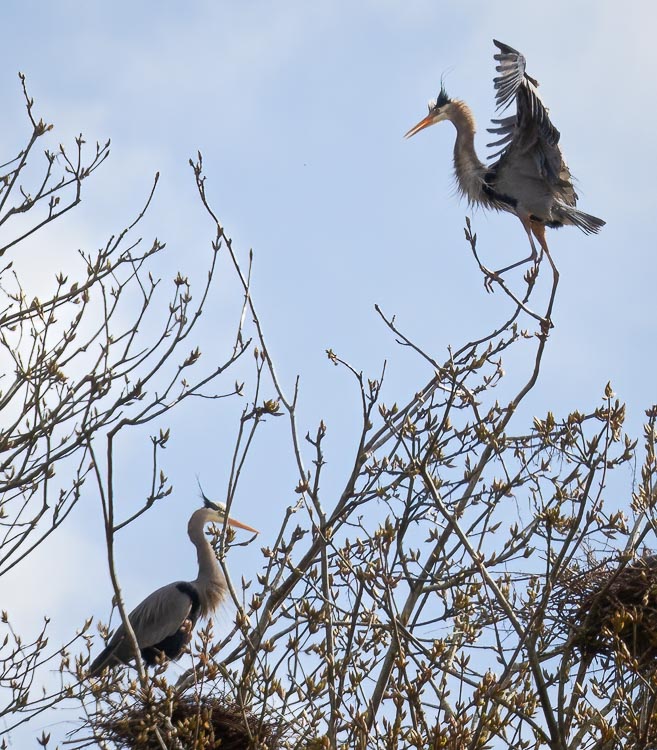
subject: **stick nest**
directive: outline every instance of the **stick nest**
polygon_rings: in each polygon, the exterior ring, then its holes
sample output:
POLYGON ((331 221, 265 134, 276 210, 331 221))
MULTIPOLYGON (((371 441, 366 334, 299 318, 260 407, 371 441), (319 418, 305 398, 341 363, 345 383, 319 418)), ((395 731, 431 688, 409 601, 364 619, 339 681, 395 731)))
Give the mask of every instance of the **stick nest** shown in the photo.
POLYGON ((570 627, 572 643, 584 657, 605 656, 616 656, 631 662, 640 669, 652 667, 657 659, 657 555, 647 555, 629 563, 612 560, 585 571, 570 575, 562 581, 557 600, 558 615, 570 627))
POLYGON ((165 698, 153 705, 135 704, 110 717, 106 717, 96 725, 96 730, 104 739, 113 741, 118 748, 129 750, 161 750, 162 746, 157 736, 156 727, 167 747, 200 750, 248 750, 255 747, 264 750, 276 750, 281 747, 282 727, 266 722, 225 697, 216 697, 204 697, 199 704, 198 698, 188 697, 165 698))

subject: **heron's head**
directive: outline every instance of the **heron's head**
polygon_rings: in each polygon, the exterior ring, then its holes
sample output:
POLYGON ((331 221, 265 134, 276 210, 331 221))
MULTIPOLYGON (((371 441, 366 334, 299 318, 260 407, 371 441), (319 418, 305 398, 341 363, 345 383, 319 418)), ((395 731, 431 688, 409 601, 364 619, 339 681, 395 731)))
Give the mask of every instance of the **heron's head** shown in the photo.
POLYGON ((452 105, 452 101, 447 94, 442 83, 437 99, 429 102, 429 110, 428 115, 419 122, 406 133, 404 137, 407 138, 411 137, 420 131, 426 128, 449 118, 452 105))
POLYGON ((259 532, 255 529, 237 520, 232 518, 227 515, 226 507, 221 503, 216 503, 209 500, 206 496, 202 494, 206 511, 205 518, 205 522, 213 522, 219 525, 227 524, 236 528, 240 528, 253 533, 258 534, 259 532))

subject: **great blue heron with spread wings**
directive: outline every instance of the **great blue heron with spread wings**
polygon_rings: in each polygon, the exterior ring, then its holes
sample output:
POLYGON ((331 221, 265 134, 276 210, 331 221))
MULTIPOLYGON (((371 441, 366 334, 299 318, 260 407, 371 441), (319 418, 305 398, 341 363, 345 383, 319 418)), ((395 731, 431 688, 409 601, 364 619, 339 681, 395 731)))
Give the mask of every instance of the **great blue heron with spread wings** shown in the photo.
MULTIPOLYGON (((205 525, 209 523, 221 524, 225 523, 257 534, 255 529, 227 516, 225 506, 211 502, 204 496, 204 506, 193 513, 188 524, 188 536, 197 549, 198 575, 194 582, 178 581, 158 589, 141 602, 129 615, 129 620, 135 634, 144 662, 149 665, 153 665, 163 658, 178 659, 191 639, 193 628, 198 619, 206 617, 218 607, 226 592, 226 581, 218 565, 214 550, 204 534, 205 525)), ((133 647, 121 623, 104 650, 94 659, 89 669, 89 676, 98 676, 105 668, 125 664, 134 658, 133 647)))
POLYGON ((429 126, 444 120, 451 120, 457 131, 454 153, 455 172, 459 189, 469 203, 512 213, 518 216, 529 238, 532 252, 529 257, 495 273, 500 274, 538 257, 532 234, 537 240, 553 266, 545 238, 545 226, 554 228, 572 224, 586 233, 597 233, 605 222, 576 208, 577 197, 571 175, 559 147, 560 134, 551 121, 537 91, 538 83, 525 72, 526 60, 520 52, 496 40, 492 40, 500 52, 494 56, 498 63, 496 70, 501 74, 494 79, 497 111, 505 110, 515 98, 516 113, 493 121, 494 127, 487 130, 501 137, 488 147, 501 147, 490 159, 497 159, 487 166, 478 158, 474 146, 475 122, 471 110, 463 101, 450 99, 442 85, 437 99, 429 104, 429 114, 406 133, 407 138, 429 126))

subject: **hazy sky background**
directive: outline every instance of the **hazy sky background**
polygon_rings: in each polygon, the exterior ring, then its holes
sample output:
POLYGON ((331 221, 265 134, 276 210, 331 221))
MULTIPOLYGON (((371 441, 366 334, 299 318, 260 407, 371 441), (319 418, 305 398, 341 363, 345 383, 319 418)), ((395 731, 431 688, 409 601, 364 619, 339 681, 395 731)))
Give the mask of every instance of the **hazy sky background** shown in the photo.
MULTIPOLYGON (((469 103, 479 124, 478 149, 485 156, 489 119, 493 115, 494 37, 521 50, 548 106, 577 185, 581 208, 609 222, 598 237, 587 237, 571 227, 548 235, 562 277, 541 380, 524 415, 595 409, 608 379, 628 406, 628 429, 639 437, 645 409, 657 400, 654 292, 657 266, 652 229, 656 203, 654 135, 657 55, 653 37, 657 12, 649 2, 556 2, 533 6, 525 2, 216 2, 22 2, 3 3, 3 45, 0 72, 0 162, 13 157, 29 135, 17 73, 25 72, 37 115, 55 124, 52 143, 69 143, 81 131, 89 141, 112 139, 112 157, 88 183, 83 204, 26 248, 36 289, 47 288, 53 273, 71 261, 77 248, 93 250, 130 222, 147 194, 155 171, 161 171, 160 190, 142 230, 146 241, 159 236, 169 247, 157 268, 166 279, 180 270, 201 282, 214 229, 199 207, 188 159, 202 150, 210 198, 243 260, 254 249, 253 294, 283 383, 290 393, 297 373, 301 376, 300 433, 328 424, 325 503, 341 485, 358 417, 358 394, 346 375, 326 361, 328 346, 372 378, 389 359, 385 402, 403 402, 429 379, 428 369, 397 347, 373 310, 376 302, 438 360, 453 346, 484 334, 510 310, 502 294, 488 295, 463 238, 464 215, 471 213, 483 258, 497 268, 527 254, 521 223, 511 216, 472 212, 454 196, 452 169, 453 127, 445 123, 404 142, 403 133, 426 113, 426 101, 436 96, 444 72, 448 93, 469 103)), ((121 535, 118 543, 121 581, 128 606, 169 580, 195 577, 194 553, 185 536, 185 520, 197 503, 196 475, 209 495, 222 500, 241 403, 186 406, 174 421, 164 469, 175 485, 172 497, 121 535)), ((0 603, 28 636, 46 614, 52 618, 52 643, 63 640, 89 615, 106 619, 111 601, 97 502, 90 496, 49 544, 0 583, 0 603)), ((232 574, 253 577, 261 565, 259 546, 270 543, 297 481, 285 444, 285 425, 267 424, 234 507, 235 516, 263 530, 259 542, 230 556, 232 574)), ((235 285, 225 265, 198 343, 209 357, 223 358, 221 342, 234 331, 235 285)), ((146 432, 127 444, 121 480, 127 511, 138 506, 148 492, 150 446, 146 432)), ((71 728, 76 714, 34 721, 30 734, 44 727, 58 735, 71 728)), ((510 378, 524 376, 528 363, 519 358, 506 363, 510 378)))

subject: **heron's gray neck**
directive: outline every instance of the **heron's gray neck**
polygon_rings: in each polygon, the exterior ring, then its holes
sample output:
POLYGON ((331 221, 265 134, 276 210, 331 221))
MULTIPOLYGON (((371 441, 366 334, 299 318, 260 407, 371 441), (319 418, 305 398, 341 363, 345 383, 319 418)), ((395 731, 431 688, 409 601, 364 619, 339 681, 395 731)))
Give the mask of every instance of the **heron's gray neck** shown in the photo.
POLYGON ((479 160, 474 147, 474 137, 476 129, 474 118, 470 109, 464 102, 454 101, 450 110, 449 118, 455 126, 457 134, 454 150, 454 165, 459 189, 470 202, 480 201, 482 197, 483 182, 486 169, 485 165, 479 160))
POLYGON ((226 585, 224 576, 220 569, 213 549, 206 537, 204 531, 206 520, 201 514, 198 518, 195 513, 190 522, 188 530, 190 539, 197 549, 198 569, 198 576, 193 583, 199 595, 200 609, 200 617, 206 617, 214 611, 223 599, 226 589, 226 585))

